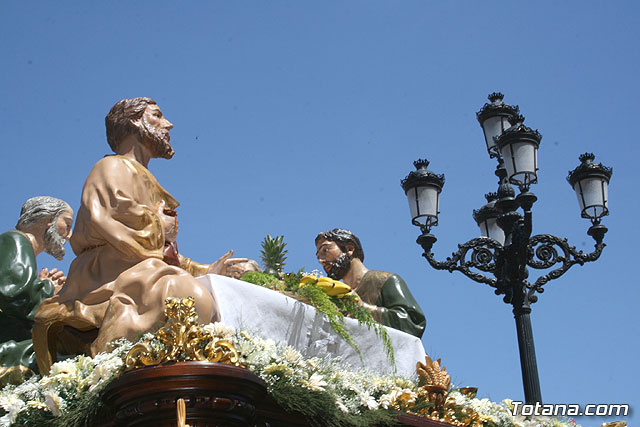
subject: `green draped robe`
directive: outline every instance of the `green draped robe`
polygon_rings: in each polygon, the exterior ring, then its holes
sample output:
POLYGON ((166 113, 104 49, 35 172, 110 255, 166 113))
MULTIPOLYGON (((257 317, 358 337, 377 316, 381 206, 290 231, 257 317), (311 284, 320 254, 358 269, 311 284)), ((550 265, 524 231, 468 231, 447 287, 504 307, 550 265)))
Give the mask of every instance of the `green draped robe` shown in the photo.
POLYGON ((35 314, 42 301, 53 294, 54 287, 51 281, 38 279, 38 273, 34 251, 30 241, 23 233, 16 231, 8 231, 0 235, 0 366, 5 367, 21 365, 37 370, 31 337, 31 331, 35 314))
POLYGON ((402 278, 396 274, 374 270, 369 270, 363 277, 355 291, 365 303, 375 306, 372 316, 382 324, 418 337, 423 335, 426 324, 425 315, 402 278))

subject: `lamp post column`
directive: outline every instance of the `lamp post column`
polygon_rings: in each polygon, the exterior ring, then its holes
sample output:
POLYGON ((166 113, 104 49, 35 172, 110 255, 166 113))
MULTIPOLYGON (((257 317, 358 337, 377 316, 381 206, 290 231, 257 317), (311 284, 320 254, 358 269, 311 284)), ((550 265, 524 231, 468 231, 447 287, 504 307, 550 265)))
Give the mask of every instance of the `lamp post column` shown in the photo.
POLYGON ((514 300, 514 306, 513 311, 516 322, 517 334, 523 383, 526 404, 534 404, 541 401, 541 392, 538 373, 532 329, 530 315, 531 309, 527 304, 523 304, 518 307, 514 300))

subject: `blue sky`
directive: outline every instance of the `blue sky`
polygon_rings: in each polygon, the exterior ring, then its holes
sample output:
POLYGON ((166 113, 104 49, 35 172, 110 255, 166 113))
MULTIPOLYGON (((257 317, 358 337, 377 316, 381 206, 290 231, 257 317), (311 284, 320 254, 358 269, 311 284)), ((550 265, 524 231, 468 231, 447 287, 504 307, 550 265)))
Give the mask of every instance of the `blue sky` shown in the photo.
MULTIPOLYGON (((636 168, 639 153, 635 128, 639 90, 638 7, 634 2, 558 1, 525 2, 335 1, 149 2, 4 2, 0 8, 0 140, 3 146, 0 223, 3 230, 13 228, 23 201, 34 195, 54 195, 78 207, 83 182, 94 163, 109 151, 104 134, 104 117, 112 104, 123 97, 152 96, 175 126, 171 137, 176 154, 171 161, 153 160, 149 169, 180 202, 180 252, 207 263, 233 247, 238 255, 258 259, 261 239, 267 234, 284 235, 289 248, 288 269, 317 268, 313 239, 318 232, 337 227, 349 228, 363 241, 366 267, 396 272, 405 278, 427 315, 424 349, 433 357, 442 357, 456 385, 478 387, 480 397, 522 399, 522 386, 512 310, 491 289, 457 274, 431 270, 414 241, 420 231, 410 224, 407 202, 399 183, 419 156, 429 158, 432 170, 446 175, 434 253, 442 260, 463 242, 479 234, 470 212, 484 203, 483 193, 495 190, 494 163, 485 152, 482 132, 474 116, 492 91, 503 91, 506 103, 519 104, 527 124, 543 133, 539 154, 539 183, 531 189, 540 199, 534 206, 534 233, 556 234, 586 252, 594 247, 566 176, 578 163, 578 155, 590 150, 614 171, 610 189, 607 246, 599 262, 575 268, 548 285, 533 309, 532 318, 543 399, 547 403, 629 403, 638 408, 638 291, 633 242, 638 242, 636 168)), ((41 254, 38 265, 67 270, 72 258, 71 249, 63 263, 41 254)), ((603 419, 579 419, 584 426, 599 425, 603 419)))

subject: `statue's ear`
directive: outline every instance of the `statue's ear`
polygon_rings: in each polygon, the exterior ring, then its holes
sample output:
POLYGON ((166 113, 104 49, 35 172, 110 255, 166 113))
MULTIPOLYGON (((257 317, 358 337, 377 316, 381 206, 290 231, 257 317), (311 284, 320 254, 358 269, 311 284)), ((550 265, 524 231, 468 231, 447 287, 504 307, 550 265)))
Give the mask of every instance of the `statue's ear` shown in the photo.
POLYGON ((355 249, 354 245, 350 244, 346 244, 345 246, 346 248, 346 252, 347 256, 352 257, 354 257, 353 256, 355 249))

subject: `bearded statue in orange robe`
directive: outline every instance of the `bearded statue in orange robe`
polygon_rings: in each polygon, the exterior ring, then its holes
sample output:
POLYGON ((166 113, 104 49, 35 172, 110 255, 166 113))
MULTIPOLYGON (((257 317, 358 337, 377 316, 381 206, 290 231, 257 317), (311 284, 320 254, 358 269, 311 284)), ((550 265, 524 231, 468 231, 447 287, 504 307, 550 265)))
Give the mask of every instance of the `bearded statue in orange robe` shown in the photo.
POLYGON ((209 273, 224 274, 227 265, 244 260, 230 259, 231 251, 211 265, 202 265, 180 255, 174 250, 177 225, 175 210, 179 204, 157 181, 147 168, 151 158, 171 158, 174 154, 168 132, 174 127, 163 115, 156 102, 149 98, 123 99, 115 104, 105 119, 109 144, 115 154, 103 158, 94 166, 84 185, 80 207, 70 243, 77 257, 71 265, 66 283, 56 295, 44 301, 36 315, 32 332, 37 361, 42 374, 47 373, 58 351, 67 354, 84 353, 94 355, 107 349, 109 342, 122 337, 135 341, 144 333, 160 326, 164 319, 164 300, 168 297, 194 297, 199 320, 204 323, 219 320, 219 310, 214 296, 193 277, 209 273))

